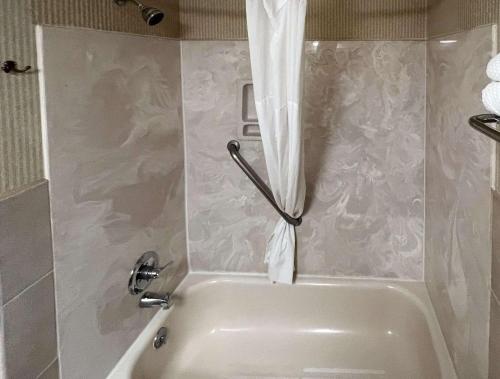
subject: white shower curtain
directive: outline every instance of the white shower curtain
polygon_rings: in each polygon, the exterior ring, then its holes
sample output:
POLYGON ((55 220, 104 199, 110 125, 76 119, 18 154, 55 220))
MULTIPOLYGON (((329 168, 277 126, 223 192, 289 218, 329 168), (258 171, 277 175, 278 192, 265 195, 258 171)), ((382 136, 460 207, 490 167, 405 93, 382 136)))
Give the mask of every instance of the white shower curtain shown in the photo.
MULTIPOLYGON (((252 73, 256 106, 269 179, 275 200, 281 209, 293 217, 299 217, 303 211, 305 195, 305 184, 303 164, 303 148, 301 118, 302 73, 305 19, 307 0, 246 0, 246 8, 252 73)), ((267 246, 266 259, 270 281, 292 284, 293 278, 296 240, 294 227, 281 218, 277 224, 267 246)))

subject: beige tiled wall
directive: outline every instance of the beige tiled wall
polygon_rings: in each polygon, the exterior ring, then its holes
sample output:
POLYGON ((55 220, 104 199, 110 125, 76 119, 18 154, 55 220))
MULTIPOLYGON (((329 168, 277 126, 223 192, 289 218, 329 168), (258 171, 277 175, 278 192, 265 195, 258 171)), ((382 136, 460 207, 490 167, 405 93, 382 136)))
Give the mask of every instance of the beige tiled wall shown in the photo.
POLYGON ((1 263, 0 270, 3 298, 4 302, 8 302, 36 280, 50 272, 53 266, 51 249, 52 245, 49 212, 49 202, 46 181, 32 188, 29 188, 0 202, 0 211, 5 216, 0 218, 0 239, 1 243, 0 256, 1 263))
POLYGON ((500 378, 500 292, 500 193, 493 191, 493 225, 492 229, 493 241, 492 272, 492 283, 490 321, 490 359, 489 366, 491 379, 500 378))
MULTIPOLYGON (((4 342, 0 343, 0 378, 5 378, 6 374, 5 350, 4 342)), ((4 332, 4 330, 3 309, 0 309, 0 341, 5 341, 4 332)), ((0 304, 3 304, 2 292, 1 283, 0 286, 0 304)), ((1 274, 0 276, 0 282, 1 280, 1 274)))
POLYGON ((50 366, 46 368, 46 370, 42 372, 42 374, 36 379, 58 379, 59 377, 59 373, 58 360, 55 360, 50 366))
POLYGON ((7 372, 8 378, 33 378, 45 371, 56 360, 57 344, 55 318, 54 283, 53 273, 49 273, 3 306, 4 318, 4 331, 6 338, 6 352, 7 372))
POLYGON ((54 289, 48 189, 48 183, 44 181, 13 196, 0 200, 0 283, 3 294, 0 305, 0 320, 3 319, 3 330, 4 338, 0 340, 0 351, 4 350, 6 378, 34 378, 46 371, 46 378, 57 379, 57 352, 54 289))
POLYGON ((489 359, 490 359, 489 366, 489 379, 495 379, 500 378, 500 359, 497 357, 500 357, 500 301, 498 297, 492 296, 491 305, 490 332, 490 350, 489 359))

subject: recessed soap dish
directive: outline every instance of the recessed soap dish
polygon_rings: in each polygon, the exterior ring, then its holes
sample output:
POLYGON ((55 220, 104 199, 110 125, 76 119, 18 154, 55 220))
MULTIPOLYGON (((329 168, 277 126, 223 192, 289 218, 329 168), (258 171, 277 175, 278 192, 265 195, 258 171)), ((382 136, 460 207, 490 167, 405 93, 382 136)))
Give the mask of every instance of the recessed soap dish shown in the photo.
POLYGON ((239 101, 241 113, 241 121, 237 126, 237 135, 240 140, 261 140, 261 136, 260 132, 255 104, 253 84, 251 80, 245 80, 240 82, 239 89, 239 101))
POLYGON ((245 124, 242 131, 243 137, 253 138, 257 138, 259 139, 261 138, 260 129, 258 124, 245 124))
POLYGON ((254 95, 253 85, 251 82, 243 85, 242 89, 242 100, 241 104, 242 114, 242 121, 247 122, 258 122, 257 115, 255 104, 254 95))

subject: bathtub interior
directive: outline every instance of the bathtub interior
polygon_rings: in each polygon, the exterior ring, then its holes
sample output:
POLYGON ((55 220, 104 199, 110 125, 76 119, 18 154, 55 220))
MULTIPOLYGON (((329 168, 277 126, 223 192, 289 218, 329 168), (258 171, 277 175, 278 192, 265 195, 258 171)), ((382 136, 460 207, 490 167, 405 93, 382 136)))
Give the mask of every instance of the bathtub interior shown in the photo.
POLYGON ((236 277, 190 274, 175 293, 175 305, 170 311, 160 311, 110 375, 108 379, 127 378, 133 379, 172 378, 180 379, 241 378, 455 378, 453 370, 423 284, 419 283, 350 280, 302 280, 295 286, 270 285, 265 278, 251 277, 236 277), (156 351, 151 342, 156 330, 165 325, 168 330, 168 342, 156 351))

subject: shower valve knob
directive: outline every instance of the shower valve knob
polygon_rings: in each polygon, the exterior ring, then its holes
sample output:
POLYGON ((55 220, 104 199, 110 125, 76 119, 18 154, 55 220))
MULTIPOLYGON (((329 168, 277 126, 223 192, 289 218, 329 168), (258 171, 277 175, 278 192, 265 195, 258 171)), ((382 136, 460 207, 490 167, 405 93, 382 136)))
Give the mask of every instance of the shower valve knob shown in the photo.
POLYGON ((153 280, 158 279, 164 270, 174 262, 172 261, 161 267, 159 265, 159 258, 157 253, 153 251, 149 251, 145 253, 138 259, 131 272, 128 286, 130 294, 137 295, 147 289, 153 280))
POLYGON ((162 270, 161 269, 145 268, 144 269, 139 271, 137 275, 139 279, 146 280, 153 280, 158 278, 159 277, 162 270))

